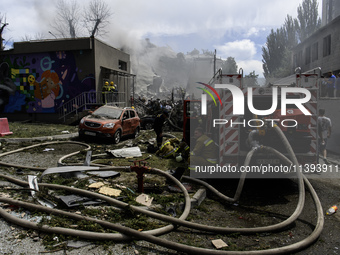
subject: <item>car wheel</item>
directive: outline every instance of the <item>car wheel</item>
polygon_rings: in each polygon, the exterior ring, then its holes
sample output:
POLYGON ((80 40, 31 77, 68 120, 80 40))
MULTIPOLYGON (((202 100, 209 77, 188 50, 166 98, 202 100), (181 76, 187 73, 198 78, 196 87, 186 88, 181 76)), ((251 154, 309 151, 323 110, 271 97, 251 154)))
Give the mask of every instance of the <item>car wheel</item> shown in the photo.
POLYGON ((149 130, 153 128, 153 123, 151 122, 149 122, 145 124, 145 129, 148 130, 149 130))
POLYGON ((134 134, 134 138, 137 138, 140 132, 140 127, 137 127, 134 134))
POLYGON ((118 144, 120 142, 121 138, 121 131, 119 130, 117 130, 114 135, 113 138, 113 140, 114 144, 118 144))

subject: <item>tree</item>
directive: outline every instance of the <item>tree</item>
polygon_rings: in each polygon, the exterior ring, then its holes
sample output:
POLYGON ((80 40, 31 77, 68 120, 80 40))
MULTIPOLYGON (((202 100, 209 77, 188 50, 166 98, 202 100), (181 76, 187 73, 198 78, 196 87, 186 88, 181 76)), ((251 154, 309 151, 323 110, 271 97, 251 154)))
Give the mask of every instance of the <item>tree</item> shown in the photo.
POLYGON ((85 9, 84 14, 84 22, 85 26, 88 30, 89 34, 92 36, 98 35, 102 35, 106 34, 105 28, 109 23, 109 19, 112 15, 110 9, 106 3, 104 1, 100 0, 92 0, 89 5, 87 9, 85 9))
POLYGON ((56 15, 57 15, 52 26, 56 32, 56 33, 58 37, 67 38, 67 37, 74 38, 81 32, 79 24, 80 10, 75 0, 65 2, 67 1, 64 0, 59 0, 56 6, 57 10, 56 15))
POLYGON ((207 49, 206 50, 202 49, 202 54, 208 56, 214 56, 215 52, 214 54, 214 51, 211 51, 207 49))
POLYGON ((3 51, 4 49, 4 45, 3 40, 4 42, 3 35, 2 37, 5 28, 8 24, 9 25, 6 21, 6 16, 1 14, 0 12, 0 51, 3 51))
POLYGON ((266 46, 262 47, 263 67, 265 77, 284 77, 289 75, 292 69, 291 52, 293 48, 297 45, 297 38, 294 20, 291 16, 287 15, 285 22, 281 28, 276 30, 277 31, 271 30, 270 36, 267 36, 267 41, 266 46))
POLYGON ((38 34, 34 34, 36 35, 33 37, 30 35, 25 34, 25 36, 21 37, 21 41, 25 41, 38 40, 43 40, 44 36, 45 38, 44 34, 40 33, 36 33, 38 34))
POLYGON ((250 87, 259 86, 258 81, 257 83, 257 79, 259 75, 257 75, 256 76, 255 71, 251 72, 250 71, 249 75, 245 75, 244 84, 245 82, 244 86, 246 87, 250 87))
POLYGON ((292 49, 300 42, 308 37, 320 27, 322 21, 318 17, 318 5, 316 0, 304 0, 302 4, 298 8, 298 19, 294 19, 290 16, 288 14, 281 28, 275 31, 272 29, 270 34, 268 35, 266 45, 262 49, 263 65, 264 75, 266 78, 271 77, 285 77, 292 73, 293 68, 292 65, 292 49))
POLYGON ((221 66, 223 73, 229 73, 236 74, 237 72, 238 67, 234 58, 232 57, 228 57, 227 60, 224 61, 221 66))
POLYGON ((304 41, 307 38, 311 35, 318 29, 321 27, 321 20, 319 16, 318 15, 318 4, 317 0, 304 0, 301 6, 300 4, 297 10, 298 14, 298 18, 294 20, 297 32, 300 42, 304 41))
POLYGON ((298 40, 297 35, 295 23, 293 17, 289 15, 287 15, 283 26, 286 39, 286 43, 287 48, 291 50, 294 47, 298 44, 298 40))
POLYGON ((291 49, 290 49, 286 47, 283 53, 282 54, 281 63, 276 70, 272 73, 271 77, 285 77, 289 76, 292 72, 293 71, 292 60, 292 54, 291 49))
POLYGON ((194 50, 193 50, 190 52, 188 52, 188 55, 195 56, 195 55, 199 55, 200 54, 199 49, 198 51, 195 47, 194 50))
POLYGON ((282 27, 280 28, 275 31, 272 29, 270 34, 271 35, 267 36, 267 40, 266 45, 262 47, 263 66, 264 74, 265 77, 273 77, 275 73, 276 70, 280 68, 282 64, 282 60, 285 53, 287 47, 286 42, 287 42, 285 29, 282 27))

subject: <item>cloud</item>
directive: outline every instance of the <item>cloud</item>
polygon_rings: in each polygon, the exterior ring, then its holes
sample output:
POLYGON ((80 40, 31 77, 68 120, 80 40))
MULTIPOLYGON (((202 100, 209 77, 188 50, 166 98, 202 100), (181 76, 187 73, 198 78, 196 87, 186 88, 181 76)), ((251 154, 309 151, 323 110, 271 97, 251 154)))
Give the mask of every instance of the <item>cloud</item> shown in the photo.
POLYGON ((245 38, 254 37, 258 37, 261 33, 262 32, 266 31, 266 29, 265 28, 257 27, 250 27, 252 28, 248 29, 244 35, 245 38))
POLYGON ((132 30, 140 35, 159 36, 165 36, 186 35, 196 33, 207 34, 214 36, 218 35, 222 36, 228 31, 240 28, 244 30, 250 27, 278 27, 282 25, 287 14, 295 16, 297 7, 300 1, 292 0, 274 0, 270 1, 264 0, 252 1, 254 0, 230 1, 213 0, 209 1, 202 0, 188 1, 176 0, 168 1, 150 0, 141 2, 133 0, 125 0, 123 4, 116 1, 110 1, 109 3, 114 15, 112 24, 116 24, 125 29, 132 30))
POLYGON ((252 72, 255 71, 255 74, 258 75, 260 76, 258 77, 263 77, 263 74, 262 61, 256 60, 247 60, 245 61, 237 61, 238 68, 242 68, 243 70, 244 76, 247 75, 252 72))
MULTIPOLYGON (((231 1, 212 0, 208 1, 202 0, 191 0, 185 1, 179 0, 165 1, 153 0, 143 1, 127 0, 123 1, 115 0, 104 0, 109 6, 113 14, 109 31, 115 33, 115 26, 139 38, 147 37, 178 36, 186 36, 194 34, 199 34, 202 38, 209 37, 216 41, 232 31, 237 30, 247 31, 248 36, 257 34, 260 27, 271 27, 276 28, 282 25, 287 14, 295 16, 297 7, 302 0, 273 0, 269 1, 265 0, 259 0, 255 1, 251 0, 231 1)), ((56 12, 56 7, 48 1, 38 0, 22 1, 19 5, 14 3, 11 4, 4 0, 0 0, 2 8, 2 13, 6 13, 8 18, 11 19, 12 39, 17 39, 26 34, 33 36, 38 33, 47 33, 47 35, 56 12)), ((84 9, 91 0, 85 0, 81 1, 77 0, 80 9, 84 9)))
POLYGON ((39 34, 43 34, 47 37, 49 36, 48 32, 51 28, 50 29, 50 24, 54 16, 54 6, 46 1, 41 1, 37 0, 31 1, 23 1, 19 3, 8 4, 8 2, 5 3, 4 0, 0 0, 0 5, 3 7, 0 13, 1 15, 5 15, 6 20, 9 24, 7 28, 4 31, 4 37, 6 41, 12 41, 16 42, 20 41, 27 36, 33 39, 39 34))
POLYGON ((239 40, 231 42, 228 42, 222 45, 217 45, 215 46, 220 56, 221 54, 222 58, 233 57, 238 60, 251 60, 255 56, 257 52, 256 47, 254 42, 248 39, 243 39, 245 40, 239 40))
POLYGON ((259 75, 259 77, 263 77, 262 61, 258 59, 257 54, 256 43, 248 39, 238 40, 226 43, 222 45, 217 45, 215 46, 219 55, 224 59, 231 57, 235 58, 238 68, 242 68, 244 75, 248 75, 251 72, 255 71, 255 74, 259 75))
MULTIPOLYGON (((246 61, 250 66, 255 64, 251 61, 257 60, 258 66, 262 65, 259 45, 264 43, 269 30, 281 27, 288 13, 293 17, 297 17, 297 8, 304 0, 242 0, 238 1, 214 0, 189 0, 185 1, 181 0, 162 1, 156 0, 141 1, 131 0, 104 0, 109 6, 113 14, 109 26, 106 30, 110 33, 105 37, 100 39, 115 47, 129 47, 136 50, 140 47, 139 41, 149 38, 151 42, 161 47, 168 46, 179 52, 189 52, 195 48, 201 50, 217 50, 217 54, 223 58, 231 56, 235 58, 237 62, 246 61)), ((19 3, 0 0, 1 13, 7 15, 7 20, 10 24, 4 33, 4 39, 12 41, 19 41, 27 35, 33 38, 38 34, 44 35, 48 38, 54 38, 47 31, 54 32, 51 26, 57 11, 54 2, 43 0, 23 0, 19 3)), ((85 8, 91 0, 76 0, 81 9, 85 8)), ((321 3, 318 8, 321 10, 321 3)))

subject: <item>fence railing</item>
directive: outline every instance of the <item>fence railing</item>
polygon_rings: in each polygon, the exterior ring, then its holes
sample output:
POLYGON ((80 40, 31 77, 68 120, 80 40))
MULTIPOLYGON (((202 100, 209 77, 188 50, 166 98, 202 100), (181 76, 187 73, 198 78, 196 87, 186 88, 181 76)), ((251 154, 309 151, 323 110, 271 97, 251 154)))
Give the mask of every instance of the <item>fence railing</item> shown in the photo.
POLYGON ((64 122, 69 118, 75 116, 78 118, 80 113, 86 110, 90 110, 96 107, 107 104, 108 105, 114 105, 120 107, 124 107, 128 105, 124 100, 125 96, 124 92, 113 93, 109 92, 83 92, 77 96, 72 99, 68 101, 58 108, 59 118, 61 120, 64 122))

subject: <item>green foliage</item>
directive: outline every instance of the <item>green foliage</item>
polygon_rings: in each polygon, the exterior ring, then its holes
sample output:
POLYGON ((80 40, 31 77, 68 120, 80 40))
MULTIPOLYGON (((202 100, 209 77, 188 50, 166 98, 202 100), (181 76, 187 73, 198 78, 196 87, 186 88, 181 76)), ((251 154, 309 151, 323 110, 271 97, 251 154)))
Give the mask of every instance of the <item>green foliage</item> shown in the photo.
POLYGON ((263 65, 264 75, 266 78, 271 77, 284 77, 292 73, 292 72, 295 67, 291 66, 291 53, 293 48, 300 42, 306 39, 318 29, 321 25, 321 20, 318 16, 318 5, 317 0, 304 0, 302 4, 297 8, 298 16, 295 20, 288 14, 283 25, 277 30, 272 29, 270 34, 268 35, 266 45, 262 49, 263 65))
POLYGON ((318 4, 317 0, 304 0, 301 6, 300 4, 297 10, 298 14, 298 18, 294 20, 296 29, 300 42, 304 41, 307 38, 315 32, 321 25, 321 20, 318 16, 318 4))
POLYGON ((215 55, 214 51, 212 51, 205 49, 207 50, 202 49, 202 53, 205 55, 210 56, 214 56, 215 55))
POLYGON ((223 62, 221 67, 223 71, 223 73, 231 73, 236 74, 237 72, 238 67, 234 57, 228 57, 227 60, 226 60, 223 62))
POLYGON ((266 46, 262 47, 263 64, 264 74, 265 77, 272 76, 276 70, 282 66, 282 61, 284 54, 286 50, 286 45, 287 39, 285 30, 282 26, 281 28, 275 31, 272 29, 270 34, 271 35, 267 36, 267 41, 266 46))
POLYGON ((198 55, 200 53, 199 50, 198 51, 195 47, 194 50, 193 50, 187 54, 193 56, 195 55, 198 55))
POLYGON ((245 75, 244 84, 246 87, 250 87, 259 86, 258 81, 257 83, 257 79, 259 75, 257 75, 256 76, 255 71, 251 72, 250 71, 249 75, 245 75))

